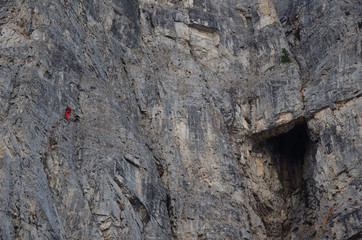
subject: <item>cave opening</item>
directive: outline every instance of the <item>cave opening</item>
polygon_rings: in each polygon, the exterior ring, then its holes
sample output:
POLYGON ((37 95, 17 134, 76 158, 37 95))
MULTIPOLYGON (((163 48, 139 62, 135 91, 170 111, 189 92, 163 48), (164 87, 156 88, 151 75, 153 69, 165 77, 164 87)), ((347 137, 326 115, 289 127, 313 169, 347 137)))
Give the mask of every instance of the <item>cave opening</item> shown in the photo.
POLYGON ((304 118, 300 118, 284 125, 269 129, 253 138, 253 152, 256 162, 256 171, 257 177, 262 176, 264 181, 260 183, 262 187, 254 191, 253 196, 254 202, 257 203, 254 208, 256 212, 262 219, 267 235, 273 239, 285 238, 298 228, 295 224, 299 216, 304 214, 305 208, 308 204, 308 186, 307 182, 309 178, 311 163, 312 165, 315 152, 315 147, 311 137, 313 136, 309 131, 308 126, 304 118), (263 167, 264 171, 260 171, 260 161, 262 160, 263 167), (270 188, 265 191, 265 187, 270 188))
POLYGON ((293 127, 292 129, 285 133, 272 137, 267 140, 267 143, 271 150, 273 157, 274 164, 277 166, 278 176, 280 181, 282 185, 282 190, 281 195, 285 198, 298 189, 301 189, 303 182, 303 170, 305 154, 306 154, 309 143, 309 140, 307 132, 307 124, 304 122, 293 127))

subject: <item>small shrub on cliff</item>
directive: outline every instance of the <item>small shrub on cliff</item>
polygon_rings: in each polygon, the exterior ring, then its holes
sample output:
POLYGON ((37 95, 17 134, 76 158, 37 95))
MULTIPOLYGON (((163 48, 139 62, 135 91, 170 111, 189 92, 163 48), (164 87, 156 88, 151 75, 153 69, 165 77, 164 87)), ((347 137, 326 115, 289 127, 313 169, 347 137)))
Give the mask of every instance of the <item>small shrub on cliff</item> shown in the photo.
POLYGON ((287 50, 284 48, 282 50, 281 62, 284 63, 290 63, 291 61, 290 57, 289 59, 289 54, 287 50))

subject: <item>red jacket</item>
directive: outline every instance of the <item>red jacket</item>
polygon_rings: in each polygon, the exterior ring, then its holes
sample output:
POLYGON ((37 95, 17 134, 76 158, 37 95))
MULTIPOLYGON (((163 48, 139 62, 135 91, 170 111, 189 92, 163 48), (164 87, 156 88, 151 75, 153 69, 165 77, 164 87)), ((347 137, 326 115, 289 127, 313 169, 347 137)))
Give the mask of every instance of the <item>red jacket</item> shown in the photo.
POLYGON ((71 108, 69 107, 66 108, 65 118, 68 119, 69 116, 71 112, 71 108))

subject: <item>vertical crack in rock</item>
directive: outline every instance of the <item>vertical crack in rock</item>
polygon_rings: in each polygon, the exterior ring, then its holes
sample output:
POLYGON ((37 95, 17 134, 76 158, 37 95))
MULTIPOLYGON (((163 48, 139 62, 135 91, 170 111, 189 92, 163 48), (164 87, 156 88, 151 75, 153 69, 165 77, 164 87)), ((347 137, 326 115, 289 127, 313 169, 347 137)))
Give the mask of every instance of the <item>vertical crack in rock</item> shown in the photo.
POLYGON ((178 239, 177 235, 177 231, 175 221, 175 216, 173 212, 174 210, 172 204, 172 200, 170 194, 171 193, 168 193, 166 199, 166 205, 169 219, 170 223, 171 233, 173 239, 178 239))
POLYGON ((282 194, 283 198, 286 198, 296 190, 300 188, 302 184, 303 180, 303 173, 304 159, 308 144, 308 138, 306 130, 307 124, 303 123, 297 125, 293 128, 287 132, 268 139, 267 141, 268 147, 270 147, 278 168, 278 175, 279 179, 282 184, 283 188, 282 194))
MULTIPOLYGON (((254 191, 253 196, 257 204, 253 206, 262 219, 268 236, 274 238, 285 238, 292 230, 296 231, 297 229, 298 214, 305 215, 309 207, 300 207, 305 205, 307 206, 312 204, 312 198, 308 197, 309 188, 312 188, 309 183, 309 179, 306 179, 307 173, 311 169, 307 169, 308 164, 308 160, 314 158, 312 149, 314 148, 313 143, 309 138, 307 125, 303 118, 287 124, 290 126, 280 126, 279 129, 271 129, 267 132, 263 132, 261 136, 263 136, 259 141, 254 143, 261 149, 261 154, 270 161, 271 170, 276 172, 277 178, 267 180, 270 181, 279 181, 272 183, 271 187, 277 190, 272 190, 275 200, 265 199, 254 191), (264 138, 263 137, 273 134, 272 137, 264 138), (280 183, 281 188, 275 188, 280 183), (275 135, 276 132, 280 134, 275 135)), ((310 221, 311 214, 303 221, 310 221)))
MULTIPOLYGON (((308 139, 307 126, 305 122, 298 124, 293 128, 287 132, 268 139, 267 143, 270 148, 277 166, 278 177, 282 187, 280 194, 285 203, 283 207, 286 214, 286 218, 282 225, 281 237, 285 238, 292 230, 295 231, 298 229, 296 219, 298 213, 306 213, 308 208, 302 209, 298 209, 304 202, 308 207, 310 199, 305 197, 307 191, 307 185, 305 177, 305 172, 309 170, 304 166, 309 165, 304 162, 310 157, 306 157, 306 152, 310 153, 309 148, 313 147, 309 144, 312 142, 308 139)), ((305 219, 305 221, 311 221, 306 219, 305 219)))
POLYGON ((151 216, 150 216, 149 212, 146 207, 139 198, 136 193, 126 187, 118 178, 114 177, 113 179, 114 181, 118 186, 121 191, 127 198, 134 209, 136 213, 142 222, 144 226, 145 227, 150 220, 151 216))

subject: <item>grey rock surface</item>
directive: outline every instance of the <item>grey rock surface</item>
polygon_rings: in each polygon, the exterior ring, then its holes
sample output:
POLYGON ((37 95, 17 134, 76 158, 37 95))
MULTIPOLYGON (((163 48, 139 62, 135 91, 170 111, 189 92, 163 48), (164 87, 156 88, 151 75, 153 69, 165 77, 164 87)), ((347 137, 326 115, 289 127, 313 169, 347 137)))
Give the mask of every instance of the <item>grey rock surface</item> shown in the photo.
POLYGON ((0 239, 359 239, 362 233, 361 215, 362 103, 361 99, 362 83, 362 4, 361 0, 331 1, 273 0, 241 1, 191 0, 180 1, 152 0, 124 1, 44 0, 0 0, 0 239), (282 62, 283 48, 289 53, 290 62, 282 62), (64 117, 66 107, 73 108, 69 120, 64 117))

